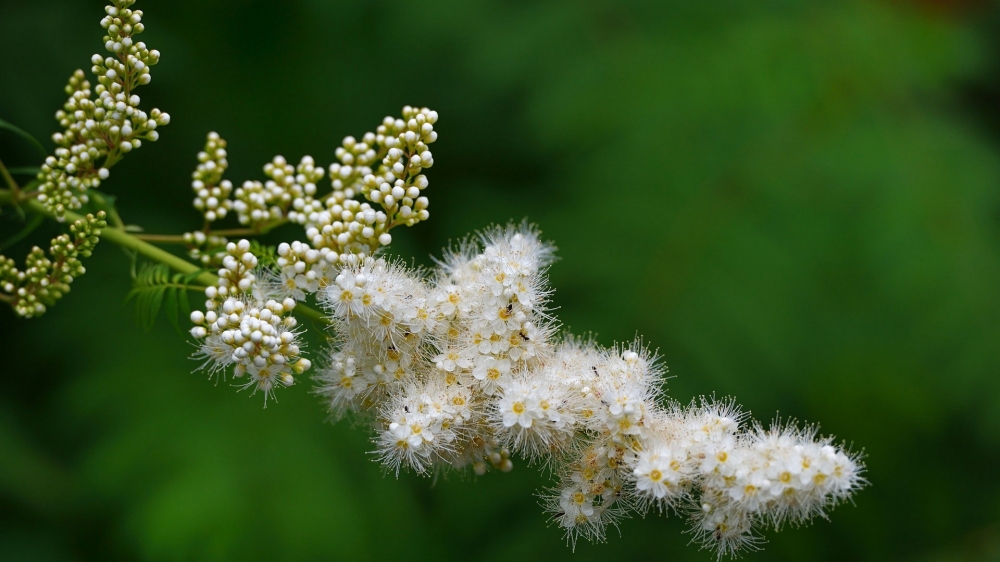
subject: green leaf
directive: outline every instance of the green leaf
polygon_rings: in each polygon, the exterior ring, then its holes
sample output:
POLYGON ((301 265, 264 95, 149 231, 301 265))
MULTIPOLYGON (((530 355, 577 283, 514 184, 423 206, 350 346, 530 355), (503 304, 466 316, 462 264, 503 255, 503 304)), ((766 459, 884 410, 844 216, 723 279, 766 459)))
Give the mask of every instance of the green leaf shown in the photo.
POLYGON ((41 225, 45 221, 45 216, 40 214, 35 214, 27 224, 17 233, 4 240, 0 245, 0 250, 7 248, 15 244, 24 238, 41 225))
POLYGON ((133 288, 126 298, 126 302, 135 301, 138 324, 146 331, 151 330, 161 310, 165 313, 169 322, 179 333, 183 333, 180 324, 181 319, 190 315, 190 302, 186 292, 192 290, 201 291, 202 287, 191 284, 205 270, 200 270, 190 274, 172 274, 168 266, 161 264, 144 264, 134 277, 133 288))
POLYGON ((164 303, 166 316, 171 325, 179 332, 180 328, 178 318, 178 308, 179 306, 177 293, 182 291, 167 291, 165 294, 165 299, 164 303))
POLYGON ((0 129, 6 129, 16 134, 26 140, 38 149, 43 158, 48 156, 48 152, 40 142, 34 137, 25 131, 14 125, 0 118, 0 129))
POLYGON ((14 167, 7 169, 12 175, 31 176, 36 176, 41 170, 37 167, 26 166, 28 167, 14 167))
POLYGON ((277 265, 277 253, 276 246, 262 244, 257 240, 250 240, 251 245, 250 252, 257 256, 259 261, 259 264, 264 267, 273 267, 277 265))

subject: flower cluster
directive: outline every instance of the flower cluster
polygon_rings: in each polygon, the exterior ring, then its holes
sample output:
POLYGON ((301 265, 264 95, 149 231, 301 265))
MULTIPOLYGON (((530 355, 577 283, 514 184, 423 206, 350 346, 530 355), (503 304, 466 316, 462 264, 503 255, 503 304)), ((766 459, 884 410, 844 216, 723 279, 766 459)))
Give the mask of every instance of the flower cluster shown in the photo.
POLYGON ((372 422, 378 454, 388 468, 397 473, 404 467, 424 474, 472 465, 480 475, 490 466, 510 471, 510 452, 544 463, 558 476, 559 484, 545 495, 545 507, 573 543, 580 537, 601 541, 607 527, 630 512, 671 511, 690 514, 693 532, 708 546, 727 554, 755 544, 754 528, 807 520, 847 497, 863 483, 859 459, 807 430, 778 425, 768 430, 747 421, 732 403, 703 400, 685 407, 662 399, 663 370, 656 357, 640 343, 607 349, 569 335, 557 341, 554 322, 545 309, 549 291, 544 274, 553 252, 532 228, 511 226, 493 230, 449 253, 433 274, 410 270, 385 258, 367 258, 339 265, 334 281, 319 292, 332 320, 337 341, 315 378, 334 419, 355 411, 372 422))
MULTIPOLYGON (((400 118, 386 117, 374 132, 344 139, 335 152, 337 162, 325 168, 306 155, 295 165, 279 155, 262 168, 267 180, 234 184, 223 177, 228 167, 226 140, 210 132, 192 177, 193 204, 203 217, 203 227, 182 237, 192 256, 205 266, 218 267, 216 278, 144 244, 121 224, 107 237, 164 263, 149 277, 154 311, 168 289, 188 290, 188 278, 208 284, 204 309, 189 314, 201 364, 213 379, 232 374, 241 390, 263 393, 265 403, 313 365, 304 355, 295 311, 326 321, 334 335, 318 361, 317 391, 335 420, 350 413, 371 424, 377 456, 388 470, 434 474, 470 467, 475 474, 513 470, 513 454, 550 469, 558 483, 542 495, 544 508, 569 539, 603 540, 607 527, 630 513, 686 513, 695 536, 721 556, 757 545, 756 529, 805 522, 846 499, 864 483, 861 459, 811 429, 776 423, 769 429, 749 420, 732 402, 703 399, 684 406, 663 397, 664 367, 640 341, 608 348, 559 332, 548 307, 550 294, 546 274, 555 249, 527 224, 494 228, 451 249, 432 271, 416 270, 383 255, 395 226, 412 226, 429 218, 426 169, 435 163, 429 146, 437 140, 435 110, 405 106, 400 118), (304 228, 305 239, 271 247, 225 237, 262 234, 287 222, 304 228), (214 230, 215 222, 234 215, 242 228, 214 230), (188 273, 175 283, 165 271, 167 264, 188 273), (325 316, 300 302, 314 297, 326 310, 325 316), (330 191, 318 186, 328 173, 330 191)), ((40 168, 38 193, 21 197, 13 179, 3 197, 41 210, 62 220, 82 205, 123 155, 158 137, 158 127, 170 123, 167 113, 141 111, 135 89, 147 83, 160 54, 133 39, 145 30, 133 0, 113 0, 102 23, 108 57, 92 57, 95 87, 77 70, 65 90, 70 97, 57 117, 65 130, 52 136, 58 147, 40 168)), ((38 316, 68 291, 106 226, 104 211, 78 220, 45 251, 33 248, 24 271, 0 255, 0 298, 23 317, 38 316)), ((177 242, 177 235, 147 235, 145 240, 177 242)))
POLYGON ((190 317, 195 326, 190 333, 201 342, 196 356, 204 360, 204 366, 213 377, 223 373, 232 365, 235 379, 247 378, 240 388, 263 392, 266 402, 278 386, 291 386, 294 382, 294 374, 300 374, 311 367, 310 360, 300 357, 296 318, 289 314, 296 306, 295 300, 288 298, 281 300, 269 297, 258 282, 254 270, 258 265, 258 259, 250 250, 250 244, 246 239, 228 245, 217 285, 206 289, 206 311, 193 311, 190 317))
MULTIPOLYGON (((203 231, 188 233, 185 238, 193 257, 210 264, 214 255, 222 256, 226 239, 213 235, 209 223, 234 211, 240 224, 261 233, 288 221, 305 228, 306 241, 290 245, 283 254, 283 281, 299 278, 303 262, 324 283, 330 283, 335 265, 371 256, 393 240, 389 230, 400 225, 412 226, 429 217, 427 196, 421 195, 429 183, 423 169, 433 166, 433 157, 428 146, 438 138, 434 126, 438 118, 435 111, 405 106, 401 118, 386 117, 376 131, 364 134, 360 140, 347 136, 335 153, 339 162, 328 166, 331 190, 321 195, 318 184, 327 172, 309 156, 304 156, 295 167, 280 155, 264 166, 265 182, 247 180, 234 190, 231 182, 221 179, 226 167, 226 142, 215 133, 209 134, 205 150, 200 152, 192 186, 196 195, 193 206, 206 216, 203 231)), ((290 294, 300 298, 309 283, 290 287, 290 294)))
POLYGON ((157 127, 169 124, 170 116, 154 108, 149 114, 139 108, 140 98, 133 92, 137 87, 150 83, 150 68, 159 61, 160 53, 133 39, 144 30, 141 11, 129 8, 136 0, 115 0, 106 8, 107 16, 100 21, 107 33, 104 38, 106 50, 112 55, 105 58, 96 53, 92 58, 92 70, 98 82, 93 91, 82 70, 75 71, 65 89, 70 98, 55 115, 64 131, 52 135, 58 149, 42 163, 38 178, 40 183, 38 199, 61 220, 67 210, 80 208, 88 199, 87 190, 96 187, 109 176, 109 169, 126 153, 141 146, 144 140, 155 141, 158 137, 157 127), (96 92, 97 100, 91 99, 96 92))
POLYGON ((70 284, 86 271, 80 260, 90 256, 98 242, 102 231, 106 226, 106 217, 103 211, 93 215, 88 215, 70 225, 69 234, 62 234, 52 240, 48 254, 36 245, 26 257, 26 268, 21 272, 13 260, 0 255, 0 299, 8 301, 19 316, 29 318, 39 316, 70 290, 70 284))

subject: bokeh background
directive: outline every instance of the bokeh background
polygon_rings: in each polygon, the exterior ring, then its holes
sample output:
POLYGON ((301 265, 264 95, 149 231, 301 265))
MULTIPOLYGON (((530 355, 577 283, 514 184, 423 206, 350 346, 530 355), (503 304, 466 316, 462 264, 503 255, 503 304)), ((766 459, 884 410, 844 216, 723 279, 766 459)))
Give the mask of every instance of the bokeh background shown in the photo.
MULTIPOLYGON (((363 134, 405 104, 428 105, 441 113, 430 192, 432 220, 395 236, 393 252, 423 264, 444 245, 490 223, 530 218, 561 248, 551 276, 562 322, 576 332, 593 331, 605 345, 643 335, 670 366, 669 393, 683 402, 702 394, 733 395, 761 421, 779 415, 813 421, 865 453, 871 486, 812 526, 767 533, 769 544, 744 560, 1000 560, 1000 51, 1000 4, 968 1, 483 1, 140 1, 148 31, 141 38, 164 54, 142 99, 174 117, 159 141, 129 155, 106 184, 126 220, 152 232, 179 233, 200 225, 190 206, 190 174, 207 131, 218 130, 229 142, 231 180, 257 179, 273 154, 330 162, 342 136, 363 134)), ((628 520, 603 544, 566 547, 558 529, 547 526, 534 494, 547 480, 521 462, 511 474, 433 481, 413 475, 385 476, 368 454, 368 433, 347 423, 332 425, 306 383, 284 391, 270 407, 192 372, 191 345, 162 318, 150 333, 141 330, 124 298, 130 286, 128 257, 104 242, 66 299, 39 320, 23 321, 0 309, 0 560, 639 560, 711 561, 715 555, 689 546, 679 517, 628 520)), ((0 115, 50 144, 65 79, 101 48, 101 0, 6 0, 0 4, 0 115)), ((0 159, 14 167, 39 163, 30 146, 0 130, 0 159)), ((48 224, 26 241, 1 251, 18 258, 59 231, 48 224)), ((0 216, 0 239, 21 228, 10 211, 0 216)), ((293 239, 301 234, 291 226, 271 239, 293 239)))

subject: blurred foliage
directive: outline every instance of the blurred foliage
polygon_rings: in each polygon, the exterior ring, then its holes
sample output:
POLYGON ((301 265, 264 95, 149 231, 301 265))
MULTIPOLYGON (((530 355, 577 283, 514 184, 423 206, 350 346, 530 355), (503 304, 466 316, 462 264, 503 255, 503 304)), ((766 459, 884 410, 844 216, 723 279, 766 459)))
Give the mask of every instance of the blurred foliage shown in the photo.
MULTIPOLYGON (((174 116, 158 143, 130 156, 107 184, 127 222, 168 234, 199 226, 190 204, 189 177, 206 131, 217 130, 230 141, 230 178, 260 178, 260 166, 277 152, 295 160, 305 152, 328 164, 341 137, 361 134, 406 103, 428 105, 442 114, 430 190, 432 221, 396 236, 395 252, 424 261, 449 241, 488 224, 530 217, 559 245, 562 260, 551 269, 561 319, 576 332, 594 331, 606 345, 640 334, 664 355, 672 373, 669 392, 682 401, 700 394, 732 395, 764 421, 776 413, 812 421, 865 451, 872 486, 813 526, 769 534, 766 549, 744 560, 1000 560, 1000 377, 1000 189, 998 12, 994 5, 945 2, 644 1, 440 2, 175 0, 141 3, 148 30, 141 38, 164 53, 144 100, 174 116)), ((630 520, 605 545, 579 545, 574 555, 545 520, 532 494, 546 479, 522 463, 509 475, 431 479, 385 476, 367 453, 369 435, 345 422, 332 427, 306 384, 284 392, 270 408, 191 372, 190 347, 162 318, 145 334, 123 302, 130 286, 128 258, 103 243, 69 297, 40 320, 20 321, 0 310, 4 383, 0 399, 0 559, 7 560, 609 559, 711 560, 687 543, 679 517, 630 520)), ((100 49, 101 0, 38 0, 0 5, 0 116, 44 140, 52 132, 65 78, 100 49)), ((0 154, 10 166, 37 166, 37 153, 15 136, 0 130, 0 154)), ((20 256, 58 229, 49 223, 9 251, 20 256)), ((0 239, 20 230, 19 218, 7 211, 0 219, 0 239)), ((273 239, 301 236, 289 227, 273 239)))

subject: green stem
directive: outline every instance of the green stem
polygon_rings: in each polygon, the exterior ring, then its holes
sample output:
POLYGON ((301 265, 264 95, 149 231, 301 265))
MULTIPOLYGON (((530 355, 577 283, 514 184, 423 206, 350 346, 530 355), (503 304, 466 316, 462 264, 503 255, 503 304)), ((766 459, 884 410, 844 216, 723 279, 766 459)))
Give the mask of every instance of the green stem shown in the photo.
POLYGON ((20 194, 20 188, 13 178, 5 165, 0 160, 0 175, 14 196, 14 203, 16 204, 20 194))
MULTIPOLYGON (((120 228, 108 227, 102 230, 102 238, 120 246, 134 251, 150 260, 165 264, 178 272, 192 274, 202 269, 197 265, 137 238, 120 228)), ((319 311, 299 303, 295 308, 295 312, 301 316, 318 322, 329 323, 328 319, 319 311)), ((20 202, 26 210, 46 216, 51 219, 55 219, 54 215, 41 203, 35 199, 25 199, 20 202)), ((220 278, 209 272, 203 272, 193 280, 206 286, 215 286, 220 278)), ((13 193, 8 190, 0 190, 0 203, 14 203, 13 193)), ((67 210, 64 217, 71 221, 81 220, 83 216, 67 210)))
POLYGON ((166 235, 148 234, 138 233, 133 235, 138 239, 149 242, 153 242, 163 244, 188 244, 183 235, 166 235))
MULTIPOLYGON (((237 236, 256 236, 268 233, 271 230, 286 223, 288 219, 282 219, 254 228, 240 228, 217 230, 208 230, 206 226, 205 234, 208 236, 232 237, 237 236)), ((163 244, 190 244, 183 235, 135 233, 134 237, 145 241, 163 244)))

